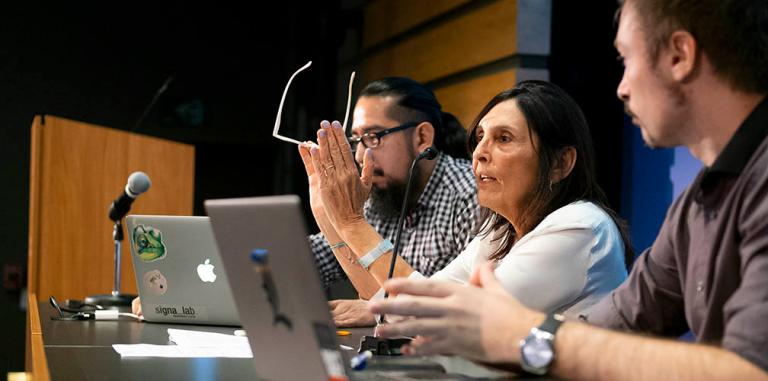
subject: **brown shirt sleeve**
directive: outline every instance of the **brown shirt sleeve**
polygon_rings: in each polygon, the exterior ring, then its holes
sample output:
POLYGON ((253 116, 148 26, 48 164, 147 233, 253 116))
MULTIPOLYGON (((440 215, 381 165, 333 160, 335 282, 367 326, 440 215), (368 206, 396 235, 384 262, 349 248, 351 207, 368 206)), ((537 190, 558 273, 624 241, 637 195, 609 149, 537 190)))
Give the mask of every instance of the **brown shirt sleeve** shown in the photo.
POLYGON ((686 267, 677 261, 671 236, 678 227, 680 212, 677 207, 681 204, 677 201, 669 211, 658 236, 653 245, 638 257, 627 280, 615 290, 594 306, 588 314, 581 318, 591 324, 616 330, 640 332, 668 336, 679 336, 688 330, 685 318, 683 296, 681 288, 680 270, 686 267))
POLYGON ((722 343, 723 348, 733 351, 768 372, 768 172, 762 167, 754 168, 761 173, 753 177, 752 189, 748 190, 742 204, 739 230, 742 239, 739 246, 741 283, 723 306, 725 328, 722 343))

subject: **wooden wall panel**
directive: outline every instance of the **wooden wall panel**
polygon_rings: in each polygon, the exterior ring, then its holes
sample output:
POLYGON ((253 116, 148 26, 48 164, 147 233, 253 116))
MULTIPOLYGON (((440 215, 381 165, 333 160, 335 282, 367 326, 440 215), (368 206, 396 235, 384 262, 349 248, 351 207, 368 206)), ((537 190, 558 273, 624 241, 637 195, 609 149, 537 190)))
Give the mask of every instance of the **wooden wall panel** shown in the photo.
POLYGON ((453 113, 461 122, 466 129, 491 98, 500 92, 513 86, 516 81, 516 69, 510 69, 504 71, 483 76, 471 79, 437 89, 435 94, 439 102, 443 105, 443 109, 453 113))
POLYGON ((472 0, 442 0, 438 1, 410 0, 379 0, 371 2, 365 10, 363 33, 363 47, 368 48, 418 25, 468 2, 472 0))
MULTIPOLYGON (((32 129, 32 160, 30 204, 29 290, 44 298, 53 295, 60 299, 71 298, 81 299, 90 294, 107 293, 112 290, 114 269, 114 247, 111 238, 113 224, 107 217, 108 207, 124 187, 128 176, 133 170, 144 170, 154 182, 152 188, 137 201, 132 212, 151 214, 173 214, 190 215, 192 211, 194 148, 188 145, 140 136, 126 132, 54 117, 47 116, 43 125, 39 117, 35 119, 32 129)), ((123 246, 122 265, 122 292, 135 294, 136 286, 130 262, 127 236, 123 246)))
POLYGON ((516 51, 516 0, 501 0, 476 9, 461 17, 449 20, 421 33, 375 53, 365 59, 362 66, 365 81, 393 75, 406 76, 422 82, 427 82, 503 58, 513 55, 516 51))
POLYGON ((524 79, 548 79, 546 59, 550 51, 551 0, 483 0, 461 1, 457 0, 437 1, 376 0, 365 5, 365 23, 363 27, 363 54, 356 64, 360 70, 362 84, 387 76, 408 76, 433 88, 445 111, 454 113, 465 126, 473 120, 482 107, 492 96, 524 79))

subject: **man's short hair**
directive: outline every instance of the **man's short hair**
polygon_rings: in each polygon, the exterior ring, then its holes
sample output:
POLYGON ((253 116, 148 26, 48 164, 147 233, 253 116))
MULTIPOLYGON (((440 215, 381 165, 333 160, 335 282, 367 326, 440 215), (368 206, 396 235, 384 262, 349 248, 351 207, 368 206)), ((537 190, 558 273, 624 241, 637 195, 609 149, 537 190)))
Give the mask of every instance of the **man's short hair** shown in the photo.
POLYGON ((736 89, 753 93, 768 93, 768 0, 619 0, 621 7, 630 4, 639 16, 646 35, 652 62, 656 62, 660 52, 666 45, 669 37, 674 31, 682 29, 691 33, 696 40, 699 50, 705 54, 712 63, 717 73, 736 89))

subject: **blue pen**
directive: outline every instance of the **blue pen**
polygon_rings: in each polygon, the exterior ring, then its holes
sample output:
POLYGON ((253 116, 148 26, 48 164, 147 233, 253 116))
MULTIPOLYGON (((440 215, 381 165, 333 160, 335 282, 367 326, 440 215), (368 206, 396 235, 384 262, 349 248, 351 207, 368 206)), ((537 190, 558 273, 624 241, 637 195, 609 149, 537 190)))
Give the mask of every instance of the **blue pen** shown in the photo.
POLYGON ((367 365, 368 360, 373 357, 373 353, 369 350, 367 350, 350 359, 350 365, 353 370, 358 371, 365 369, 367 365))

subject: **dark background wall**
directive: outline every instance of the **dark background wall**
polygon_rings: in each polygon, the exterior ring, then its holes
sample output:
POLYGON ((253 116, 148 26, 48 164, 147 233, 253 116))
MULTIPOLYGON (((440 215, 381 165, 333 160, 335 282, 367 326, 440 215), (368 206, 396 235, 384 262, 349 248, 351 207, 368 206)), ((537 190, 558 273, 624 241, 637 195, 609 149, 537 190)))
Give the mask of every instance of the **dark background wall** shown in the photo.
POLYGON ((636 256, 653 243, 672 199, 688 185, 701 166, 683 146, 673 149, 651 149, 645 146, 639 131, 624 114, 622 105, 616 96, 616 89, 623 71, 614 48, 616 1, 588 2, 554 0, 552 16, 552 49, 549 62, 550 80, 562 87, 579 103, 589 123, 596 149, 598 181, 606 193, 610 204, 629 224, 631 239, 636 256))
MULTIPOLYGON (((294 82, 282 117, 287 133, 305 137, 335 103, 333 97, 323 96, 335 83, 336 51, 343 37, 341 20, 348 19, 336 1, 308 2, 271 2, 268 7, 256 7, 243 2, 197 4, 178 1, 104 8, 106 3, 62 3, 4 2, 0 9, 0 173, 5 183, 0 189, 0 272, 7 265, 26 265, 29 164, 29 127, 35 114, 50 114, 121 129, 131 129, 161 84, 170 76, 174 78, 165 93, 137 131, 196 145, 195 214, 203 214, 202 200, 210 198, 306 192, 303 180, 293 146, 269 138, 284 85, 294 70, 312 58, 314 66, 294 82)), ((0 290, 0 322, 5 342, 0 351, 0 378, 9 370, 22 370, 24 358, 24 313, 19 306, 19 290, 0 290)))
MULTIPOLYGON (((212 198, 291 193, 306 195, 306 184, 294 146, 273 140, 270 135, 283 86, 292 72, 310 59, 315 63, 294 82, 283 115, 284 130, 298 138, 308 138, 322 118, 341 118, 333 113, 345 100, 336 98, 338 53, 345 49, 347 55, 359 45, 363 0, 300 2, 292 1, 270 2, 268 7, 231 3, 186 4, 181 1, 105 9, 103 3, 4 3, 0 8, 0 173, 4 180, 0 193, 0 272, 8 265, 26 265, 29 164, 29 127, 35 114, 50 114, 122 129, 131 129, 161 84, 170 76, 174 79, 137 132, 196 144, 195 214, 204 214, 202 200, 212 198)), ((625 216, 639 220, 646 237, 657 229, 669 199, 664 188, 650 185, 665 173, 654 169, 654 165, 669 166, 669 160, 638 167, 637 151, 659 158, 658 154, 645 152, 637 139, 637 131, 625 121, 614 90, 622 73, 613 46, 615 2, 581 2, 553 0, 551 52, 548 64, 551 80, 569 92, 583 108, 592 129, 598 156, 598 177, 613 206, 625 216), (661 194, 656 209, 641 213, 640 194, 631 192, 636 177, 646 179, 645 195, 661 194)), ((0 290, 0 320, 6 344, 0 348, 0 378, 9 370, 23 370, 24 344, 24 313, 19 306, 19 290, 0 290)))
POLYGON ((615 31, 613 16, 616 10, 615 2, 591 2, 587 6, 584 2, 564 1, 553 1, 551 54, 549 65, 551 81, 560 86, 576 100, 582 109, 589 124, 595 144, 598 180, 608 196, 610 205, 618 211, 620 205, 621 185, 621 166, 623 130, 623 106, 616 96, 616 87, 621 79, 622 68, 616 59, 617 54, 613 46, 615 31))

